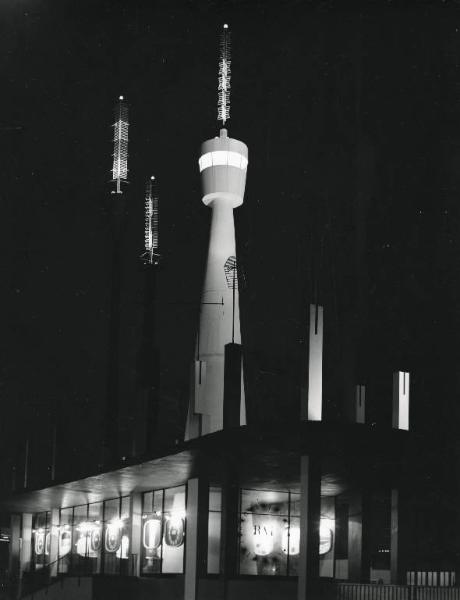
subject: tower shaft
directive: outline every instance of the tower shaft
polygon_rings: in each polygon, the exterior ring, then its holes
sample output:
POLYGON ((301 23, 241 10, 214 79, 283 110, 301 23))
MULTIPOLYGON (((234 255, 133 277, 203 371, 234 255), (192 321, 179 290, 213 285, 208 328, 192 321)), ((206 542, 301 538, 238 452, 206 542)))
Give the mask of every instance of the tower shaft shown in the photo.
MULTIPOLYGON (((247 147, 242 142, 228 138, 226 130, 222 129, 219 137, 204 143, 199 163, 202 179, 204 204, 211 208, 212 214, 206 269, 201 299, 200 319, 197 338, 190 403, 185 438, 189 439, 223 429, 223 414, 225 346, 232 342, 241 343, 238 287, 236 273, 236 248, 233 209, 243 203, 247 163, 247 147)), ((246 424, 243 380, 241 376, 242 393, 241 398, 240 425, 246 424)))

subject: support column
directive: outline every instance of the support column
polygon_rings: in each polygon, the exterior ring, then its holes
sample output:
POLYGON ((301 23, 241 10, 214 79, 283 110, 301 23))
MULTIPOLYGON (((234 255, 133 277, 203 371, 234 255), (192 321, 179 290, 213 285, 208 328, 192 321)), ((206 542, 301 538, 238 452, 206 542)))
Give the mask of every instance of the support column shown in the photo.
POLYGON ((240 426, 241 408, 241 394, 242 388, 241 384, 242 368, 242 348, 240 344, 228 343, 225 347, 224 387, 223 414, 223 428, 226 429, 240 426))
POLYGON ((236 478, 228 475, 227 479, 222 486, 222 515, 221 538, 221 570, 224 580, 228 580, 236 576, 238 569, 238 544, 239 522, 239 487, 236 478))
POLYGON ((140 576, 140 557, 141 549, 142 527, 142 493, 136 492, 131 494, 130 512, 131 532, 131 541, 130 558, 131 562, 130 567, 130 575, 138 577, 140 576))
POLYGON ((314 593, 319 577, 319 537, 320 515, 321 473, 320 463, 318 457, 303 455, 301 459, 301 475, 300 480, 301 486, 300 509, 300 545, 298 579, 298 600, 307 600, 307 594, 314 593))
POLYGON ((20 573, 20 561, 21 539, 21 515, 13 514, 10 519, 11 535, 9 547, 9 569, 10 577, 15 581, 19 579, 20 573))
POLYGON ((20 577, 24 571, 30 571, 31 565, 32 539, 32 514, 28 513, 22 513, 22 545, 20 553, 20 577))
POLYGON ((319 567, 319 573, 320 577, 330 578, 334 578, 335 564, 336 527, 335 497, 330 496, 321 498, 320 509, 320 547, 322 544, 322 539, 324 534, 326 544, 328 539, 332 539, 331 549, 326 553, 320 556, 319 567))
POLYGON ((348 531, 348 581, 356 583, 367 583, 370 579, 370 547, 369 543, 370 535, 370 498, 369 493, 365 491, 356 490, 350 495, 349 506, 348 531))
POLYGON ((196 600, 198 597, 198 582, 200 577, 205 577, 207 570, 207 550, 208 528, 209 484, 205 478, 193 478, 188 481, 187 492, 186 527, 185 567, 184 588, 184 600, 196 600))

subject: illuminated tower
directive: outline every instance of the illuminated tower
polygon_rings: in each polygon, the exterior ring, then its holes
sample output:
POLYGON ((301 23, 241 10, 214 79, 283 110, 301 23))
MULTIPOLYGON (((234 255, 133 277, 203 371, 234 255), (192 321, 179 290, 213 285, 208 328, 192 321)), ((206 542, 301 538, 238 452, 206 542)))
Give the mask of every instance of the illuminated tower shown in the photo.
MULTIPOLYGON (((242 142, 227 136, 227 129, 221 128, 219 136, 202 143, 199 161, 203 194, 202 202, 212 210, 211 226, 207 262, 201 301, 200 319, 196 347, 192 386, 185 437, 190 439, 222 429, 224 421, 224 388, 225 346, 232 343, 241 344, 238 291, 236 271, 236 251, 233 209, 243 204, 248 160, 248 147, 242 142)), ((230 115, 230 75, 231 71, 230 48, 230 34, 225 24, 221 37, 220 50, 218 97, 218 119, 224 126, 230 115)), ((242 370, 241 371, 241 398, 239 424, 246 425, 246 417, 242 370)))
POLYGON ((112 242, 111 273, 111 285, 109 323, 109 338, 107 388, 105 423, 104 456, 103 460, 106 466, 117 461, 119 453, 119 365, 120 343, 120 312, 122 277, 122 249, 124 236, 126 209, 126 194, 123 193, 122 184, 127 183, 128 167, 128 105, 121 95, 115 107, 115 119, 114 123, 112 180, 115 189, 111 190, 109 213, 112 242))

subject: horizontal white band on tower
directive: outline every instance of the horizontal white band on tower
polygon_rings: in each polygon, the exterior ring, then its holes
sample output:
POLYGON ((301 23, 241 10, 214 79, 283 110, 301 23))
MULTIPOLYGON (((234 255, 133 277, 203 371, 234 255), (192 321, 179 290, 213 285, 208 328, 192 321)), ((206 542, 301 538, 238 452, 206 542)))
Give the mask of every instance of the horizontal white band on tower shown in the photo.
POLYGON ((207 168, 214 166, 230 166, 245 170, 248 164, 248 160, 246 157, 239 153, 231 151, 212 151, 214 152, 209 152, 201 156, 199 160, 199 168, 200 172, 207 168))

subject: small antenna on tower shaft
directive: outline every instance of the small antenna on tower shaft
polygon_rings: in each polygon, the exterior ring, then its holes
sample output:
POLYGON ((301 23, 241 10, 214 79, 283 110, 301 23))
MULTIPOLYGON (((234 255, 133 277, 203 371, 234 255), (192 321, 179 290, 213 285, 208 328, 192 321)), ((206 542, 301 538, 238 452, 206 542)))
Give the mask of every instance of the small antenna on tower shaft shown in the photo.
POLYGON ((226 121, 230 119, 230 99, 231 77, 231 41, 230 32, 227 24, 224 24, 220 39, 220 53, 218 79, 218 121, 222 121, 222 125, 225 126, 226 121))
POLYGON ((112 177, 112 181, 116 183, 116 189, 111 193, 122 194, 121 182, 127 182, 128 166, 128 130, 129 126, 128 111, 128 106, 123 96, 119 96, 119 100, 115 107, 115 117, 113 142, 114 142, 112 177))
POLYGON ((146 264, 157 265, 160 259, 159 246, 159 200, 157 184, 155 177, 151 176, 148 180, 146 185, 145 202, 145 237, 144 246, 145 250, 141 257, 146 264))

